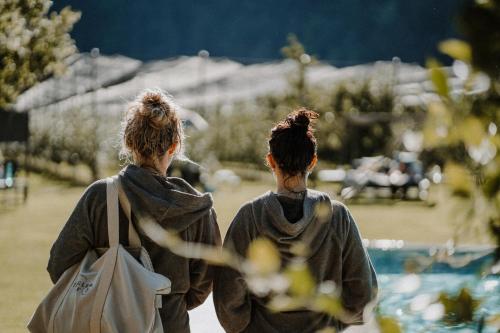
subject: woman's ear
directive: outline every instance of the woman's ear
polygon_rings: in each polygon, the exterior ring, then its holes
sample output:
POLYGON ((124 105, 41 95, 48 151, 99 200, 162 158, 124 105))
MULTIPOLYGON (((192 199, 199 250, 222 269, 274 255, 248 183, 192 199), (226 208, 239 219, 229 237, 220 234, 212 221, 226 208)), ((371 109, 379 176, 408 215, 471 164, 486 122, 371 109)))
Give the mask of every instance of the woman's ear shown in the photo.
POLYGON ((267 163, 269 167, 273 170, 276 168, 276 163, 271 153, 268 153, 266 157, 267 163))
POLYGON ((315 153, 311 162, 308 167, 308 172, 311 172, 313 170, 317 163, 318 159, 317 160, 317 156, 315 153))
POLYGON ((177 148, 178 143, 176 142, 175 142, 168 148, 167 153, 168 151, 168 155, 173 155, 175 152, 177 148))

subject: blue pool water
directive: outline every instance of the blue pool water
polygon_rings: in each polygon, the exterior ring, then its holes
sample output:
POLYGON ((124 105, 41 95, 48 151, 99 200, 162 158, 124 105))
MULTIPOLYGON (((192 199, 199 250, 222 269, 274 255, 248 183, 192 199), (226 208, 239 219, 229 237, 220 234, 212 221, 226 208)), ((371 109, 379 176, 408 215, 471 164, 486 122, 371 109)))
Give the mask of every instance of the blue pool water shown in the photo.
MULTIPOLYGON (((436 263, 429 262, 429 248, 372 249, 369 252, 379 280, 380 309, 382 314, 394 317, 401 323, 405 332, 439 332, 477 332, 478 321, 481 316, 489 317, 494 314, 500 314, 500 276, 480 274, 494 261, 491 251, 484 250, 455 250, 448 260, 442 260, 436 263), (476 322, 452 327, 446 327, 436 314, 440 312, 439 305, 436 305, 435 298, 442 291, 454 296, 463 287, 469 288, 475 298, 479 298, 481 302, 475 316, 476 322), (421 273, 409 275, 405 272, 405 267, 412 263, 419 262, 418 268, 421 273)), ((482 333, 498 333, 496 328, 485 326, 482 333)))

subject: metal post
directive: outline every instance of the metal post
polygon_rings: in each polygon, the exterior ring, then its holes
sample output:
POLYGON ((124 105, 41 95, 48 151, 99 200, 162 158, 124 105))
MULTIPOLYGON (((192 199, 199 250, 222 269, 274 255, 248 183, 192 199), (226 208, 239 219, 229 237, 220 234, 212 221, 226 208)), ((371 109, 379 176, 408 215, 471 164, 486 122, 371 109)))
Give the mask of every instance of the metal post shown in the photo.
POLYGON ((204 110, 206 106, 205 100, 206 84, 206 69, 207 61, 206 61, 209 57, 210 55, 208 51, 203 49, 198 52, 198 56, 200 59, 200 63, 198 76, 200 81, 200 91, 201 109, 204 110))
POLYGON ((99 48, 93 48, 90 53, 91 59, 92 57, 91 66, 92 89, 91 96, 91 112, 95 125, 93 130, 94 134, 93 142, 94 158, 91 168, 93 180, 97 180, 99 177, 99 167, 98 162, 99 146, 98 129, 99 123, 98 119, 99 115, 97 109, 97 90, 99 89, 98 78, 98 58, 100 54, 99 48))
POLYGON ((28 123, 28 135, 26 139, 25 146, 25 159, 24 163, 25 165, 26 179, 24 184, 22 185, 24 186, 23 191, 23 202, 24 204, 27 200, 28 196, 28 182, 30 174, 29 153, 30 155, 29 142, 29 111, 27 111, 28 123))
POLYGON ((393 96, 395 97, 396 90, 396 86, 399 80, 399 78, 398 78, 401 61, 402 60, 398 57, 393 57, 392 60, 392 80, 391 85, 392 83, 392 88, 393 96))

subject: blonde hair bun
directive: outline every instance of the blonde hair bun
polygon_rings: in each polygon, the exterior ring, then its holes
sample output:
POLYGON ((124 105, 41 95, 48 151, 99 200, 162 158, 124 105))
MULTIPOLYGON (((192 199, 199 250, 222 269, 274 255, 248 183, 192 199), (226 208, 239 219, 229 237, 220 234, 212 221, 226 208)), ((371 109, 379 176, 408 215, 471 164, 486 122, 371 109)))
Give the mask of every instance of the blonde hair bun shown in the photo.
POLYGON ((177 107, 170 97, 169 97, 160 90, 146 90, 140 94, 128 108, 122 127, 123 139, 122 155, 130 156, 137 165, 145 165, 156 166, 159 159, 173 144, 178 144, 179 150, 182 145, 183 137, 182 125, 177 113, 177 107))
POLYGON ((149 123, 153 127, 159 129, 167 125, 169 121, 171 121, 172 112, 171 107, 169 104, 169 98, 165 94, 160 91, 156 90, 148 90, 143 92, 136 101, 143 106, 137 109, 136 116, 138 117, 145 118, 142 120, 149 123))

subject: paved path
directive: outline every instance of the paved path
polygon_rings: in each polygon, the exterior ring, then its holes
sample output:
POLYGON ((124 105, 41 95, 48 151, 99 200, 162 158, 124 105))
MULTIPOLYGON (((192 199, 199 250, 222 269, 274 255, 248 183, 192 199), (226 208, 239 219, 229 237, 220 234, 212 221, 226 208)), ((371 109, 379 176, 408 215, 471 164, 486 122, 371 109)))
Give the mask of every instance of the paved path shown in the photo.
POLYGON ((217 318, 215 313, 212 295, 210 295, 207 299, 204 304, 193 310, 189 312, 190 318, 191 333, 224 333, 223 329, 220 325, 217 318))
MULTIPOLYGON (((223 329, 220 325, 216 316, 213 301, 211 294, 207 299, 204 304, 197 308, 189 312, 190 318, 190 325, 192 333, 224 333, 223 329)), ((368 333, 377 332, 376 330, 374 331, 366 325, 362 326, 355 326, 351 327, 344 332, 346 333, 368 333)))

